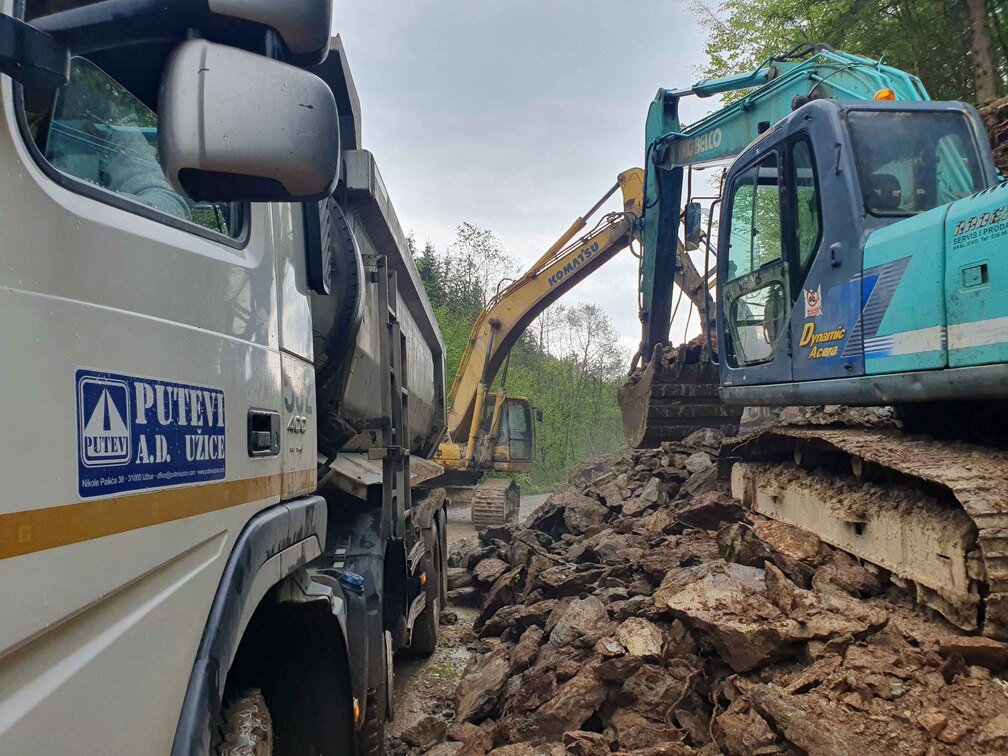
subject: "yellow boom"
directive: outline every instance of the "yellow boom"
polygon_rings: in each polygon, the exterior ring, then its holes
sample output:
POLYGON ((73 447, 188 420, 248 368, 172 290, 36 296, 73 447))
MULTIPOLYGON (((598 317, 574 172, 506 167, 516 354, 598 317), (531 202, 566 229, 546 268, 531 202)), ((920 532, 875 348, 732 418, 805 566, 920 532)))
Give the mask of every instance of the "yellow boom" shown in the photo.
MULTIPOLYGON (((444 446, 455 445, 453 450, 444 449, 440 456, 446 461, 453 458, 465 468, 474 458, 478 433, 486 401, 487 390, 514 344, 531 322, 553 302, 596 270, 631 243, 636 221, 642 213, 644 172, 637 167, 619 174, 617 183, 583 216, 578 218, 564 234, 519 278, 494 296, 477 318, 449 396, 448 428, 450 439, 444 446), (618 189, 623 193, 623 211, 607 214, 593 230, 571 243, 572 239, 587 226, 587 221, 618 189)), ((495 434, 504 397, 503 390, 494 407, 491 436, 495 434)))

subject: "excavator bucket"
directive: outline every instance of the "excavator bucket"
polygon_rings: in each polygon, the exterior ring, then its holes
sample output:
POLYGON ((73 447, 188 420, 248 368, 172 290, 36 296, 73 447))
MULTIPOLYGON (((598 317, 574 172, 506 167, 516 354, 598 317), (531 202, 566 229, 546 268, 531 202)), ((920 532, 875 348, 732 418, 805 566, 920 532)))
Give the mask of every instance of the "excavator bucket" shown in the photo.
POLYGON ((673 347, 657 345, 651 359, 643 370, 635 372, 618 392, 624 435, 628 445, 634 448, 656 448, 662 441, 681 440, 699 428, 717 427, 728 437, 738 432, 742 408, 724 406, 718 394, 719 379, 717 365, 708 359, 702 344, 691 343, 673 347))

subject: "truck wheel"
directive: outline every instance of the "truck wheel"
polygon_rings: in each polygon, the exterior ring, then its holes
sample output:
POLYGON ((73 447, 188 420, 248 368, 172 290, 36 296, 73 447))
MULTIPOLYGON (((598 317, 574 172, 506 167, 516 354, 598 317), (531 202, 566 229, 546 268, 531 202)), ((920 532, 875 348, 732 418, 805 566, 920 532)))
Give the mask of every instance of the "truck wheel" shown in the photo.
POLYGON ((384 752, 384 741, 385 719, 379 711, 379 691, 369 690, 367 695, 366 712, 365 720, 357 734, 357 756, 381 756, 384 752))
POLYGON ((424 559, 424 570, 427 576, 424 588, 426 596, 426 606, 420 616, 415 620, 409 650, 413 655, 428 656, 433 653, 437 646, 439 633, 441 601, 440 593, 441 579, 441 541, 437 522, 432 525, 430 540, 427 544, 431 550, 424 559))
POLYGON ((217 756, 273 756, 273 733, 272 720, 264 698, 259 689, 244 689, 221 712, 218 730, 220 739, 214 751, 217 756))
POLYGON ((443 612, 446 608, 448 603, 447 598, 448 587, 447 570, 448 547, 447 549, 447 520, 446 517, 444 527, 438 527, 440 537, 437 566, 441 580, 440 585, 440 607, 443 612))

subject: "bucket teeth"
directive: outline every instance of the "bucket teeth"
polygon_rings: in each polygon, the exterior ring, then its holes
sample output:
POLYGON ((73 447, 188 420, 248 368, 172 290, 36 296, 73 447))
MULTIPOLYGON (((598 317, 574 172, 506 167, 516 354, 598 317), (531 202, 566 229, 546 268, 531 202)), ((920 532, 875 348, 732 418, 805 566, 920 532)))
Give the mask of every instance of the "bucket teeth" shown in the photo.
POLYGON ((700 428, 716 427, 727 436, 736 435, 743 408, 724 406, 718 394, 719 378, 716 364, 704 359, 688 363, 686 351, 680 348, 667 364, 658 351, 635 382, 631 382, 619 389, 617 398, 621 409, 624 435, 629 446, 636 448, 657 448, 662 441, 681 440, 700 428))

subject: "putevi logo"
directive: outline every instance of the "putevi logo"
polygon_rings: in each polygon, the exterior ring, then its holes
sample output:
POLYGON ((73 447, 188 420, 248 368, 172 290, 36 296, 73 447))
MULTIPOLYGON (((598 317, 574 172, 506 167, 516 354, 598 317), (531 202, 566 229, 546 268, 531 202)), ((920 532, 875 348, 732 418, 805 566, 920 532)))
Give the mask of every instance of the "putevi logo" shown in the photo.
POLYGON ((130 416, 128 386, 122 381, 92 377, 84 377, 78 383, 78 400, 80 409, 81 431, 80 458, 85 467, 127 465, 131 458, 131 435, 129 426, 130 416))
POLYGON ((152 378, 82 369, 76 372, 78 473, 78 494, 85 497, 223 479, 226 473, 226 417, 224 392, 217 388, 152 378))

